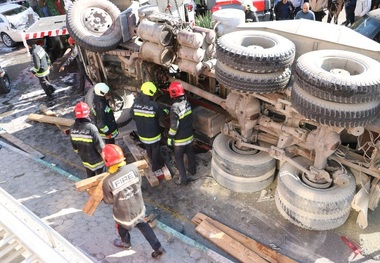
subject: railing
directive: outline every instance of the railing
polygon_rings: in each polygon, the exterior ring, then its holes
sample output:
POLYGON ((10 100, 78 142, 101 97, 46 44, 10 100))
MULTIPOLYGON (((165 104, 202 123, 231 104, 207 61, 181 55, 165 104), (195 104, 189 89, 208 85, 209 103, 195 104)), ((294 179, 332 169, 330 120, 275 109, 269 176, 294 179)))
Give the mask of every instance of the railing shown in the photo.
POLYGON ((84 254, 24 206, 1 188, 0 190, 0 262, 4 263, 13 262, 11 263, 28 262, 32 263, 36 262, 73 263, 77 262, 84 263, 93 261, 84 254))

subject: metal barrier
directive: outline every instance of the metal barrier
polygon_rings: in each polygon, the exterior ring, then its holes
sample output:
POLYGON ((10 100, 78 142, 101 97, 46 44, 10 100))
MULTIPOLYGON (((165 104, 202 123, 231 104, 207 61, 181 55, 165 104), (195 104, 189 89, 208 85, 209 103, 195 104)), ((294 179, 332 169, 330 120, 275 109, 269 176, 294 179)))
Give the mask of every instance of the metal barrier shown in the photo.
POLYGON ((73 263, 77 262, 79 263, 94 262, 84 254, 24 206, 1 188, 0 189, 0 262, 4 263, 13 262, 11 263, 26 262, 38 262, 73 263))

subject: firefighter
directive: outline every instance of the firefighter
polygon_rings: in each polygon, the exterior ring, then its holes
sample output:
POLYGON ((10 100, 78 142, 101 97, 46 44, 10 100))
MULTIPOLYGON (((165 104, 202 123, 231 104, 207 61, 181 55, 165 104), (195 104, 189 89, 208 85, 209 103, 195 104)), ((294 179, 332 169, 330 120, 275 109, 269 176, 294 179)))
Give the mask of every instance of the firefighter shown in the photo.
POLYGON ((81 61, 77 46, 76 46, 75 42, 72 37, 68 37, 68 43, 70 47, 71 51, 70 50, 70 55, 67 59, 62 65, 59 69, 59 73, 60 72, 64 71, 66 67, 72 63, 75 60, 77 64, 79 72, 79 88, 78 93, 83 94, 84 94, 85 90, 86 75, 85 70, 81 61))
POLYGON ((104 140, 106 144, 115 144, 115 138, 119 135, 118 127, 116 121, 114 117, 113 110, 110 108, 107 97, 108 97, 110 89, 107 84, 103 83, 97 83, 94 87, 94 95, 92 113, 92 117, 99 131, 101 136, 104 140))
POLYGON ((33 44, 30 48, 30 52, 32 56, 34 66, 30 69, 30 71, 34 76, 38 77, 40 84, 42 88, 45 92, 48 97, 52 98, 52 96, 56 89, 55 88, 50 82, 49 78, 51 62, 49 57, 44 48, 39 45, 35 44, 33 44))
POLYGON ((194 180, 196 180, 192 177, 187 177, 184 160, 184 156, 186 153, 188 160, 188 170, 191 175, 195 175, 196 171, 195 154, 193 148, 193 122, 192 109, 190 104, 186 98, 183 85, 179 82, 175 81, 170 84, 169 89, 170 98, 174 99, 170 111, 170 128, 168 134, 167 144, 170 146, 174 145, 174 152, 176 165, 179 172, 179 179, 174 181, 177 185, 185 185, 194 180))
POLYGON ((90 113, 90 109, 88 105, 84 102, 80 102, 76 104, 74 110, 76 119, 74 123, 70 128, 70 132, 71 142, 73 148, 76 153, 78 153, 86 170, 88 178, 99 174, 105 172, 105 168, 101 153, 104 147, 104 143, 100 135, 96 126, 90 121, 89 117, 90 113))
POLYGON ((135 121, 137 129, 137 133, 140 140, 144 145, 152 166, 152 170, 159 178, 162 173, 160 170, 162 168, 163 164, 160 154, 161 128, 160 130, 159 119, 162 115, 164 110, 166 113, 170 112, 166 109, 161 109, 158 105, 153 99, 154 94, 157 92, 157 87, 151 82, 144 82, 141 87, 141 93, 137 97, 134 102, 131 109, 131 116, 135 121))
POLYGON ((113 205, 113 217, 116 222, 116 226, 120 239, 116 239, 112 242, 116 247, 130 249, 131 247, 131 239, 129 231, 135 226, 139 229, 154 250, 151 257, 157 258, 166 252, 160 243, 149 224, 144 221, 146 209, 143 200, 141 188, 141 177, 138 168, 133 164, 126 164, 123 151, 119 146, 112 144, 106 144, 102 152, 102 156, 110 174, 103 182, 103 199, 105 203, 113 205))

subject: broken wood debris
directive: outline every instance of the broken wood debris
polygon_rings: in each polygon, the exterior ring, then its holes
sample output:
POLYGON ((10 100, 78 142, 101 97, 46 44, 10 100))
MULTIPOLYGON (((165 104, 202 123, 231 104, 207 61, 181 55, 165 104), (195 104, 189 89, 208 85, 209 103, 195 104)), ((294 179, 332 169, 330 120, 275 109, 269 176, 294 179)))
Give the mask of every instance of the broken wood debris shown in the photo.
POLYGON ((204 237, 209 240, 222 249, 241 262, 259 262, 282 263, 295 263, 296 261, 256 241, 233 229, 201 213, 197 213, 191 220, 197 226, 195 230, 204 237))
MULTIPOLYGON (((103 199, 103 192, 102 185, 103 181, 106 177, 110 175, 108 172, 106 172, 80 181, 74 184, 78 191, 87 191, 90 196, 82 209, 84 213, 90 216, 92 215, 100 203, 103 199)), ((139 169, 144 169, 148 167, 148 163, 144 160, 140 160, 133 163, 139 169)))
POLYGON ((40 159, 44 157, 44 155, 40 152, 36 150, 19 139, 5 131, 6 130, 1 130, 0 132, 0 136, 2 137, 9 142, 13 144, 22 150, 40 159))

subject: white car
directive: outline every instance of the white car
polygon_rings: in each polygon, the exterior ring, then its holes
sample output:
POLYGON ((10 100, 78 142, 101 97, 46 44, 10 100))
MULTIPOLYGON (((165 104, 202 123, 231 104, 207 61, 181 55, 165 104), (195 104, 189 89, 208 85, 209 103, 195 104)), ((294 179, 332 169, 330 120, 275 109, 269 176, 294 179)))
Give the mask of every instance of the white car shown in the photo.
POLYGON ((22 37, 23 31, 32 25, 39 17, 31 8, 27 8, 21 5, 15 4, 2 4, 0 7, 0 35, 1 39, 5 46, 9 47, 13 47, 18 42, 22 42, 22 37))

